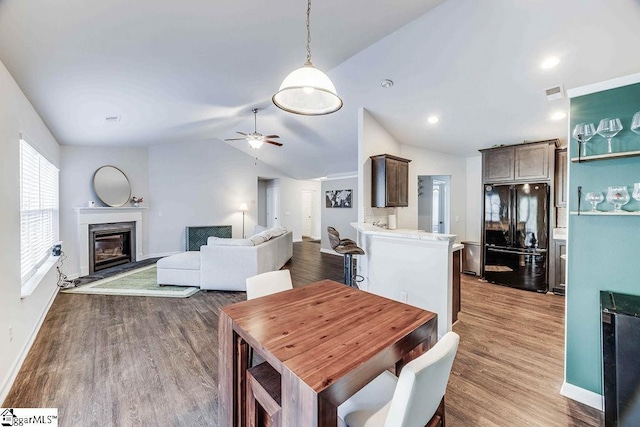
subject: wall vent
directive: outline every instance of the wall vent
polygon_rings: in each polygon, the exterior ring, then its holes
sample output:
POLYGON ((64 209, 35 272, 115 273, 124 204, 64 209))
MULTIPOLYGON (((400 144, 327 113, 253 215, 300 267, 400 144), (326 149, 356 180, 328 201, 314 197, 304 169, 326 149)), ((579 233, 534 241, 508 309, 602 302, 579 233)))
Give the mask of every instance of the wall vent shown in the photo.
POLYGON ((120 122, 121 117, 119 116, 108 116, 105 118, 105 122, 108 123, 115 123, 120 122))
POLYGON ((560 99, 564 99, 565 95, 564 87, 561 83, 561 85, 555 86, 544 90, 548 101, 551 101, 560 99))

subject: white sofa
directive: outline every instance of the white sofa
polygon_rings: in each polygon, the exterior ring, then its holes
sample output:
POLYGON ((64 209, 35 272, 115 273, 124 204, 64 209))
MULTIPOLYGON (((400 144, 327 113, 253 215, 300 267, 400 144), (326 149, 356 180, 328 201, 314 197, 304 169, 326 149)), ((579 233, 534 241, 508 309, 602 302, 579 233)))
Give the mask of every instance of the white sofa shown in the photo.
POLYGON ((160 285, 192 286, 210 290, 246 291, 246 278, 269 271, 279 270, 293 256, 292 232, 281 228, 273 228, 257 234, 247 239, 223 239, 212 237, 208 238, 207 245, 201 246, 201 251, 192 251, 174 255, 160 259, 157 263, 157 280, 160 285))

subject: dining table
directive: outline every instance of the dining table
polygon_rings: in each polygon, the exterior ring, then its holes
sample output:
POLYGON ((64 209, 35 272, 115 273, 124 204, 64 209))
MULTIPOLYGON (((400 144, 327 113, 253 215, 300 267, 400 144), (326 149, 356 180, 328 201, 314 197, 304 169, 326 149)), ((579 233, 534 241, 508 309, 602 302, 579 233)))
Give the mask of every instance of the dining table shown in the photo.
POLYGON ((281 375, 281 425, 293 427, 336 426, 338 422, 337 407, 385 370, 392 369, 398 374, 403 365, 431 348, 437 342, 437 314, 329 280, 322 281, 259 298, 224 306, 220 309, 218 338, 219 366, 218 414, 220 426, 245 427, 249 425, 246 414, 247 400, 246 388, 249 347, 281 375))

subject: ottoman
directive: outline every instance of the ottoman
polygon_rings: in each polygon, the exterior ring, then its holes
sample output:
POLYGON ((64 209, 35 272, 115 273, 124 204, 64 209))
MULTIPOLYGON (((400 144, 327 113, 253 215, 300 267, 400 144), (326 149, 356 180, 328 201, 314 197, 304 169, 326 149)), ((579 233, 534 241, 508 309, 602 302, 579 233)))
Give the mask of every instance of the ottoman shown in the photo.
POLYGON ((181 286, 200 287, 200 251, 190 251, 169 256, 161 259, 157 261, 157 283, 160 285, 172 285, 181 286))

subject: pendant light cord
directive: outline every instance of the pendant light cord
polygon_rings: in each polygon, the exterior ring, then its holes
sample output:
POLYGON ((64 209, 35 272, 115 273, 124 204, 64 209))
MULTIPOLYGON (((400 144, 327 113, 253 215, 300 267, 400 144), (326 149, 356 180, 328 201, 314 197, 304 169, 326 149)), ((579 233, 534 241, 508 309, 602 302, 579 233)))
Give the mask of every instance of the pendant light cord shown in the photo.
POLYGON ((307 51, 307 60, 305 64, 306 65, 312 65, 311 58, 310 42, 311 44, 310 22, 311 0, 308 0, 308 4, 306 21, 307 35, 307 43, 306 47, 307 51))

